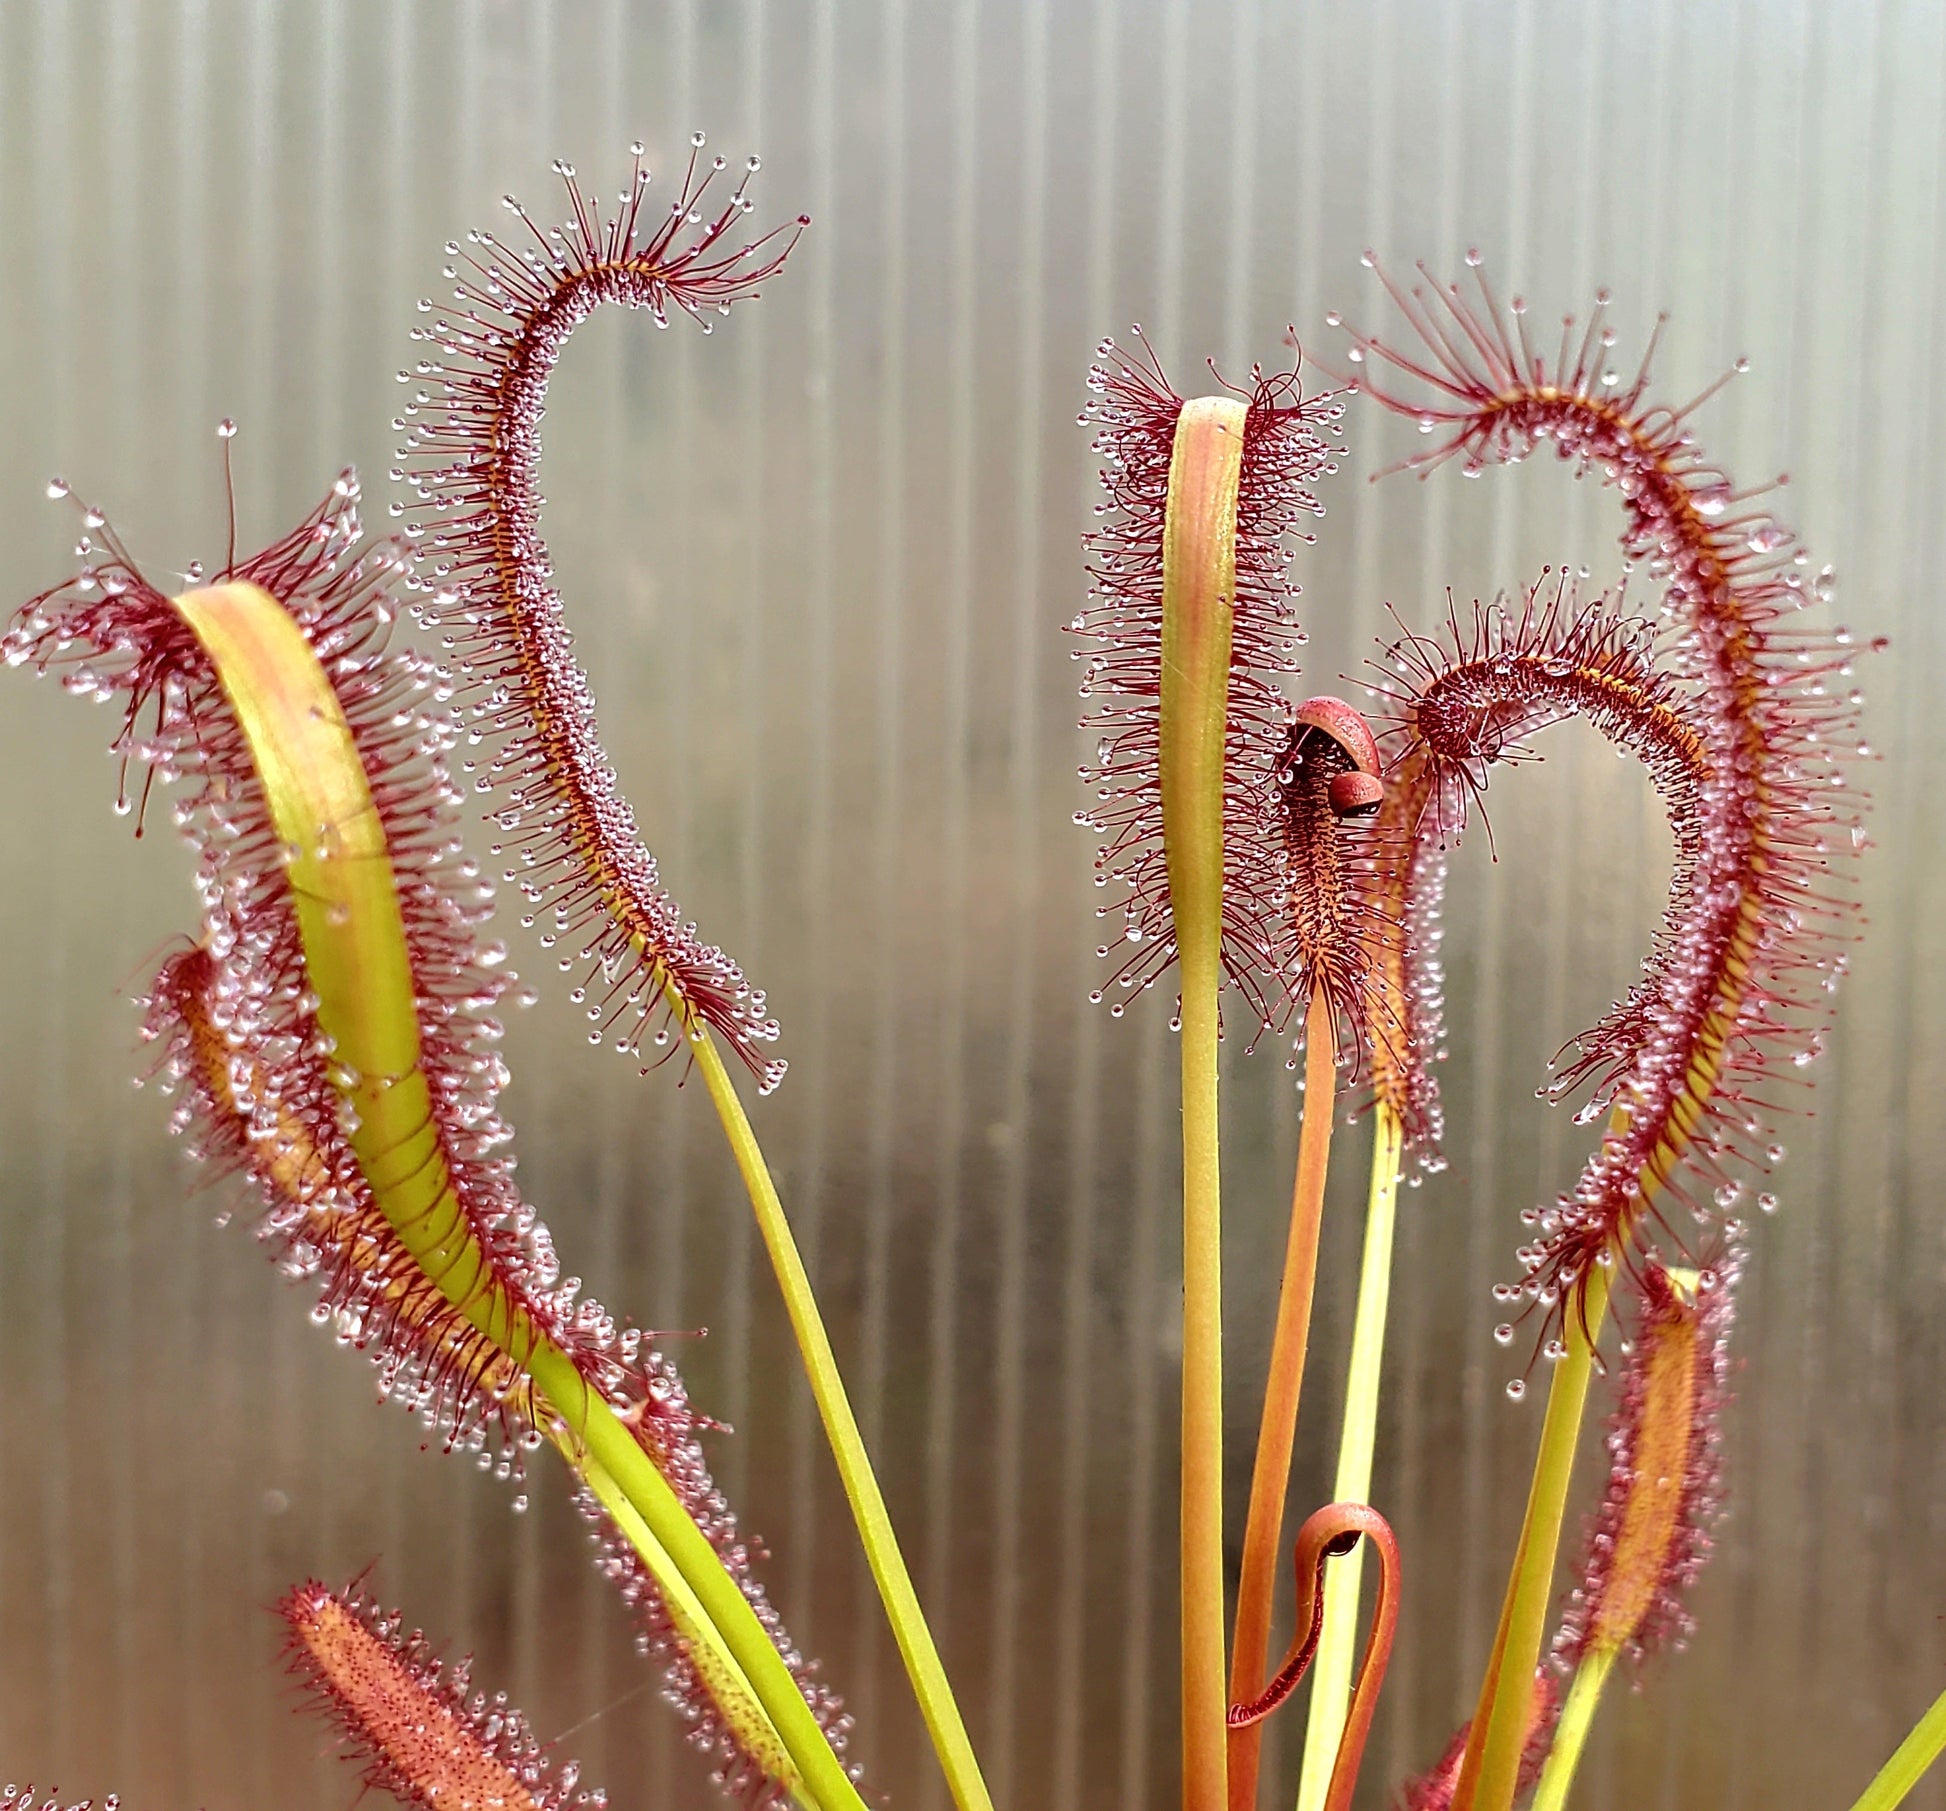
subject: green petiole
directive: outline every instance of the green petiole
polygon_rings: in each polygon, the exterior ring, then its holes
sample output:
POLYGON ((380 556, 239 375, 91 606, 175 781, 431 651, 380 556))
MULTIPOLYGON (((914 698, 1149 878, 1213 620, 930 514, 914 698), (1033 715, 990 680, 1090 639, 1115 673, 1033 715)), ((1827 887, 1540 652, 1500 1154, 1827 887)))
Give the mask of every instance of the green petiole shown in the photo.
POLYGON ((1599 1647, 1590 1649, 1577 1668, 1563 1706, 1530 1811, 1563 1811, 1605 1683, 1617 1656, 1617 1649, 1599 1647))
MULTIPOLYGON (((1346 1389, 1344 1417, 1333 1495, 1335 1501, 1361 1503, 1369 1501, 1390 1283, 1403 1133, 1397 1114, 1381 1099, 1374 1108, 1374 1139, 1366 1227, 1346 1389)), ((1297 1811, 1323 1811, 1349 1704, 1365 1546, 1362 1542, 1327 1573, 1323 1627, 1312 1673, 1306 1737, 1297 1811)))
POLYGON ((959 1811, 991 1811, 991 1800, 949 1682, 902 1555, 784 1208, 738 1094, 706 1027, 691 1028, 689 1045, 743 1178, 866 1556, 930 1737, 959 1811))
POLYGON ((1222 1500, 1221 1233, 1218 1102, 1226 733, 1234 600, 1237 515, 1246 410, 1241 399, 1208 396, 1182 405, 1173 441, 1164 527, 1159 763, 1164 849, 1180 973, 1183 1173, 1183 1324, 1180 1540, 1183 1796, 1184 1811, 1225 1811, 1228 1746, 1222 1500))
POLYGON ((1946 1692, 1942 1692, 1921 1718, 1854 1805, 1851 1811, 1895 1811, 1946 1746, 1946 1692))
POLYGON ((1515 1561, 1453 1800, 1453 1811, 1511 1811, 1529 1719, 1532 1682, 1539 1659, 1570 1479, 1593 1368, 1594 1346, 1605 1318, 1610 1288, 1610 1270, 1598 1265, 1588 1272, 1581 1302, 1567 1304, 1564 1355, 1554 1367, 1545 1420, 1515 1561))

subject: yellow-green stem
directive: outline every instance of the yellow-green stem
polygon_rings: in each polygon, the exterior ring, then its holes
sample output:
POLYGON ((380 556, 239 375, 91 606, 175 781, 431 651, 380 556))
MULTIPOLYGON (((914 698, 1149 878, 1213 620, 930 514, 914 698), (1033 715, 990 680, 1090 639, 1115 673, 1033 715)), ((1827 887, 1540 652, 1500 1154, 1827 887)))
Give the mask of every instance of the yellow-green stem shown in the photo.
POLYGON ((1226 1801, 1227 1760, 1224 1573, 1222 1556, 1221 1269, 1215 986, 1203 963, 1182 962, 1181 1069, 1184 1176, 1183 1229, 1184 1248, 1180 1498, 1182 1703, 1185 1811, 1222 1811, 1226 1801))
POLYGON ((1853 1806, 1853 1811, 1894 1811, 1946 1747, 1946 1692, 1941 1693, 1853 1806))
POLYGON ((756 1696, 818 1811, 864 1811, 862 1800, 793 1677, 736 1581, 636 1438, 496 1279, 460 1205, 447 1163, 421 1055, 414 980, 388 845, 357 749, 336 694, 303 633, 275 599, 254 585, 235 583, 189 593, 174 601, 212 661, 253 757, 285 864, 319 1030, 333 1048, 334 1083, 351 1111, 351 1143, 374 1199, 407 1250, 463 1317, 528 1373, 563 1435, 601 1467, 659 1544, 756 1696))
MULTIPOLYGON (((1312 993, 1306 1017, 1305 1102, 1280 1290, 1254 1460, 1241 1563, 1230 1678, 1230 1701, 1243 1704, 1254 1699, 1265 1684, 1278 1552, 1308 1348, 1323 1205, 1336 1103, 1333 1028, 1328 1000, 1320 987, 1312 993)), ((1230 1811, 1251 1811, 1256 1801, 1263 1724, 1255 1723, 1230 1731, 1228 1797, 1230 1811)))
MULTIPOLYGON (((1346 1390, 1344 1418, 1333 1497, 1338 1502, 1369 1501, 1391 1272, 1403 1130, 1393 1110, 1381 1100, 1373 1109, 1374 1137, 1366 1228, 1346 1390)), ((1326 1572, 1323 1627, 1312 1669, 1308 1719, 1297 1811, 1322 1811, 1328 1793, 1350 1694, 1365 1543, 1361 1542, 1326 1572)))
POLYGON ((561 1456, 602 1507, 621 1536, 628 1541, 655 1582, 664 1607, 695 1672, 704 1681, 711 1698, 731 1722, 745 1748, 773 1778, 788 1786, 795 1802, 808 1811, 815 1808, 783 1744, 733 1656, 676 1565, 611 1475, 558 1424, 548 1431, 561 1456))
POLYGON ((1246 407, 1236 398, 1214 397, 1185 402, 1175 430, 1163 538, 1163 608, 1159 710, 1159 775, 1164 845, 1181 987, 1184 1292, 1180 1502, 1183 1803, 1186 1811, 1225 1811, 1227 1746, 1222 1497, 1221 1241, 1218 1092, 1219 990, 1222 981, 1223 823, 1227 706, 1235 582, 1235 545, 1246 407))
POLYGON ((699 1026, 691 1031, 690 1047, 743 1178, 865 1553, 934 1747, 959 1811, 991 1811, 991 1802, 958 1707, 904 1561, 783 1206, 736 1089, 707 1030, 699 1026))
POLYGON ((1590 1648, 1579 1664, 1563 1705, 1530 1811, 1563 1811, 1605 1682, 1615 1662, 1617 1651, 1612 1648, 1590 1648))
POLYGON ((1554 1367, 1547 1409, 1518 1547, 1453 1801, 1453 1811, 1510 1811, 1530 1718, 1532 1682, 1539 1658, 1569 1484, 1593 1366, 1594 1346, 1604 1321, 1610 1288, 1610 1270, 1598 1264, 1589 1271, 1582 1302, 1566 1304, 1565 1354, 1554 1367))

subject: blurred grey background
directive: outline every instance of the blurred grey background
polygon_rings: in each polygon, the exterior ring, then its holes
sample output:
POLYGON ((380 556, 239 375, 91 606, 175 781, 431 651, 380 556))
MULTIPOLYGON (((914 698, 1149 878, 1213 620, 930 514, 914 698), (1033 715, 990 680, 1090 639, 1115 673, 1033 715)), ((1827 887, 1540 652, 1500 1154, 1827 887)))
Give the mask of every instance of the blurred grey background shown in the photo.
MULTIPOLYGON (((1141 320, 1181 385, 1284 357, 1287 322, 1332 357, 1324 312, 1381 313, 1361 249, 1454 271, 1469 243, 1546 319, 1611 284, 1626 353, 1665 307, 1667 394, 1753 361, 1697 426, 1745 482, 1790 469, 1783 512, 1841 576, 1839 618, 1895 644, 1865 669, 1877 801, 1867 936, 1747 1280, 1728 1440, 1732 1502, 1693 1647, 1605 1706, 1577 1801, 1591 1807, 1843 1807, 1946 1678, 1946 1223, 1940 1212, 1942 762, 1939 462, 1946 17, 1921 1, 1035 0, 638 4, 528 0, 3 0, 0 50, 0 588, 15 601, 68 572, 75 517, 41 499, 52 471, 101 504, 157 571, 222 554, 217 418, 233 414, 245 537, 278 533, 355 460, 381 527, 415 300, 437 287, 442 242, 499 220, 503 190, 555 214, 557 155, 611 194, 638 135, 665 176, 699 125, 728 156, 761 149, 760 215, 817 217, 788 270, 716 335, 597 317, 565 357, 547 419, 548 530, 615 758, 680 899, 772 992, 793 1074, 755 1114, 803 1236, 906 1543, 1002 1807, 1161 1806, 1173 1799, 1173 1048, 1160 1001, 1116 1024, 1087 1006, 1096 937, 1064 624, 1079 606, 1095 465, 1075 418, 1094 341, 1141 320)), ((108 716, 16 675, 0 695, 0 1773, 153 1807, 345 1806, 355 1787, 276 1673, 271 1599, 305 1572, 339 1580, 377 1557, 379 1590, 513 1693, 626 1811, 709 1800, 547 1464, 517 1517, 508 1490, 435 1453, 327 1338, 172 1149, 126 999, 193 912, 182 851, 113 817, 108 716)), ((1585 1140, 1533 1097, 1546 1055, 1629 982, 1659 906, 1668 848, 1638 774, 1571 729, 1495 795, 1500 862, 1469 848, 1451 886, 1450 1172, 1405 1200, 1376 1491, 1409 1556, 1405 1623, 1364 1802, 1432 1759, 1470 1703, 1510 1550, 1540 1410, 1508 1402, 1489 1284, 1510 1272, 1519 1209, 1569 1180, 1585 1140)), ((511 933, 544 998, 510 1038, 522 1172, 568 1261, 611 1306, 674 1332, 698 1402, 737 1427, 714 1448, 794 1628, 856 1707, 871 1790, 931 1811, 941 1804, 732 1174, 703 1094, 590 1052, 541 952, 511 933)), ((1301 557, 1311 690, 1360 664, 1391 600, 1409 622, 1565 561, 1615 575, 1616 503, 1554 468, 1366 486, 1415 436, 1361 408, 1318 549, 1301 557)), ((1233 1506, 1241 1509, 1296 1127, 1280 1055, 1232 1053, 1227 1101, 1233 1506)), ((1340 1140, 1293 1511, 1326 1495, 1364 1183, 1365 1132, 1340 1140)), ((1291 1712, 1271 1780, 1295 1774, 1291 1712)))

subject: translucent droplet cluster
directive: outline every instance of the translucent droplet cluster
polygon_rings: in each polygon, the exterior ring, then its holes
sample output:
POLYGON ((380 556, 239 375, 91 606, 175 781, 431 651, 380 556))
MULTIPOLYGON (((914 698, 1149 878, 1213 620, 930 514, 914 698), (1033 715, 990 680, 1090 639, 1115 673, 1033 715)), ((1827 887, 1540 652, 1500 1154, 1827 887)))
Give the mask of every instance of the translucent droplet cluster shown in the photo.
MULTIPOLYGON (((289 852, 276 835, 251 754, 217 676, 182 616, 103 529, 113 556, 25 607, 7 643, 85 694, 125 701, 117 752, 176 783, 172 814, 195 850, 205 927, 200 946, 165 961, 149 1003, 148 1033, 161 1040, 167 1081, 186 1087, 179 1120, 212 1159, 249 1172, 264 1202, 264 1231, 287 1271, 318 1282, 320 1321, 378 1356, 386 1391, 409 1403, 447 1445, 482 1446, 490 1423, 509 1447, 527 1419, 485 1342, 431 1301, 429 1284, 390 1233, 350 1150, 349 1076, 318 1022, 288 887, 289 852)), ((345 473, 319 508, 279 542, 215 575, 262 586, 292 615, 333 683, 385 831, 412 969, 421 1053, 439 1145, 460 1209, 498 1287, 581 1362, 596 1388, 613 1383, 596 1335, 608 1320, 561 1278, 546 1228, 519 1195, 497 1098, 506 1081, 496 1009, 511 980, 501 951, 478 941, 493 895, 458 838, 458 795, 445 765, 457 734, 447 688, 427 661, 390 643, 405 558, 397 544, 362 542, 356 479, 345 473)), ((512 1466, 507 1450, 484 1461, 512 1466)))
MULTIPOLYGON (((1445 635, 1405 637, 1382 656, 1380 690, 1393 701, 1393 763, 1370 862, 1388 942, 1389 987, 1399 991, 1410 1036, 1381 1050, 1379 1085, 1418 1143, 1436 1136, 1440 1103, 1433 1064, 1443 1009, 1436 953, 1446 860, 1482 803, 1493 766, 1535 759, 1528 738, 1568 717, 1583 720, 1644 764, 1665 806, 1677 841, 1668 920, 1650 961, 1651 971, 1674 958, 1670 946, 1697 879, 1700 789, 1707 777, 1695 704, 1658 660, 1656 628, 1602 597, 1583 602, 1569 577, 1548 572, 1527 591, 1517 613, 1501 603, 1476 609, 1467 625, 1450 609, 1445 635)), ((1634 994, 1581 1040, 1590 1047, 1611 1036, 1628 1037, 1634 994)), ((1579 1077, 1556 1078, 1564 1092, 1579 1077)))
MULTIPOLYGON (((655 1582, 634 1547, 620 1535, 593 1494, 583 1490, 576 1501, 591 1530, 599 1569, 636 1614, 640 1651, 661 1661, 665 1669, 664 1697, 686 1724, 689 1742, 710 1760, 713 1780, 729 1795, 758 1805, 784 1801, 788 1794, 763 1757, 723 1714, 704 1671, 695 1664, 655 1582)), ((664 1359, 664 1371, 650 1381, 651 1413, 641 1424, 645 1444, 739 1584, 817 1718, 834 1752, 843 1760, 853 1724, 840 1697, 822 1682, 816 1662, 803 1656, 751 1569, 751 1554, 737 1522, 707 1471, 680 1379, 664 1359)), ((861 1766, 847 1765, 854 1781, 863 1776, 861 1766)))
POLYGON ((1371 1093, 1398 1121, 1414 1178, 1443 1169, 1443 1113, 1434 1064, 1444 1055, 1443 905, 1451 843, 1437 828, 1453 815, 1434 797, 1442 778, 1424 748, 1409 746, 1392 754, 1379 813, 1362 834, 1357 888, 1366 905, 1364 928, 1371 941, 1367 1052, 1371 1093))
MULTIPOLYGON (((1136 353, 1104 341, 1088 381, 1095 398, 1081 419, 1094 427, 1106 501, 1096 507, 1102 525, 1087 537, 1091 603, 1071 624, 1088 713, 1081 722, 1100 731, 1096 760, 1079 771, 1094 800, 1075 820, 1103 837, 1095 862, 1097 884, 1113 890, 1098 916, 1120 922, 1121 934, 1099 950, 1114 970, 1096 997, 1146 990, 1171 969, 1176 953, 1162 838, 1159 744, 1164 530, 1174 435, 1184 399, 1171 388, 1138 328, 1136 353)), ((1224 807, 1223 963, 1226 974, 1263 1025, 1279 1024, 1290 1014, 1291 982, 1278 954, 1287 934, 1279 921, 1287 889, 1277 768, 1293 721, 1293 708, 1277 677, 1295 671, 1299 632, 1287 543, 1304 517, 1322 514, 1310 481, 1334 470, 1342 404, 1329 394, 1305 398, 1295 372, 1266 377, 1256 371, 1247 398, 1238 508, 1224 807)))
POLYGON ((698 140, 670 207, 652 210, 640 148, 614 214, 582 190, 571 166, 558 165, 572 209, 566 226, 543 229, 508 197, 530 243, 515 246, 484 230, 448 245, 451 304, 413 332, 425 353, 401 381, 415 387, 395 425, 405 437, 396 476, 410 484, 417 503, 394 505, 417 565, 418 617, 442 642, 441 678, 463 707, 469 750, 459 769, 489 803, 501 836, 493 852, 528 903, 525 920, 581 979, 575 998, 587 1003, 591 1040, 652 1061, 681 1048, 681 1035, 704 1025, 732 1046, 766 1091, 782 1079, 784 1063, 764 1051, 779 1029, 736 963, 687 921, 665 887, 599 739, 592 689, 578 662, 540 527, 540 427, 550 375, 571 332, 603 303, 648 310, 659 327, 681 312, 708 326, 782 267, 804 220, 744 239, 753 157, 732 192, 709 201, 724 159, 704 159, 698 140))
MULTIPOLYGON (((64 1806, 58 1803, 58 1791, 53 1791, 36 1801, 36 1788, 30 1783, 22 1787, 9 1783, 0 1792, 0 1811, 95 1811, 97 1801, 92 1798, 81 1799, 64 1806)), ((120 1811, 121 1801, 118 1795, 109 1794, 100 1801, 101 1811, 120 1811)))

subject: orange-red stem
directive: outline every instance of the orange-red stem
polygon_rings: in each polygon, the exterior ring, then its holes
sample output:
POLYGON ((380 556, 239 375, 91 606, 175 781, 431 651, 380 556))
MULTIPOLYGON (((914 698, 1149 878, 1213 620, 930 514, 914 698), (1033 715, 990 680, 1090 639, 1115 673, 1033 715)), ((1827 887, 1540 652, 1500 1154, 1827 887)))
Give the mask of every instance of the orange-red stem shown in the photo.
MULTIPOLYGON (((1275 1590, 1276 1563, 1307 1352, 1324 1193, 1335 1104, 1335 1050, 1330 1010, 1322 989, 1312 993, 1306 1020, 1305 1104, 1282 1283, 1250 1493, 1232 1649, 1230 1698, 1233 1704, 1254 1701, 1263 1687, 1275 1590)), ((1252 1811, 1255 1802, 1262 1734, 1260 1724, 1232 1728, 1229 1736, 1228 1811, 1252 1811)))

